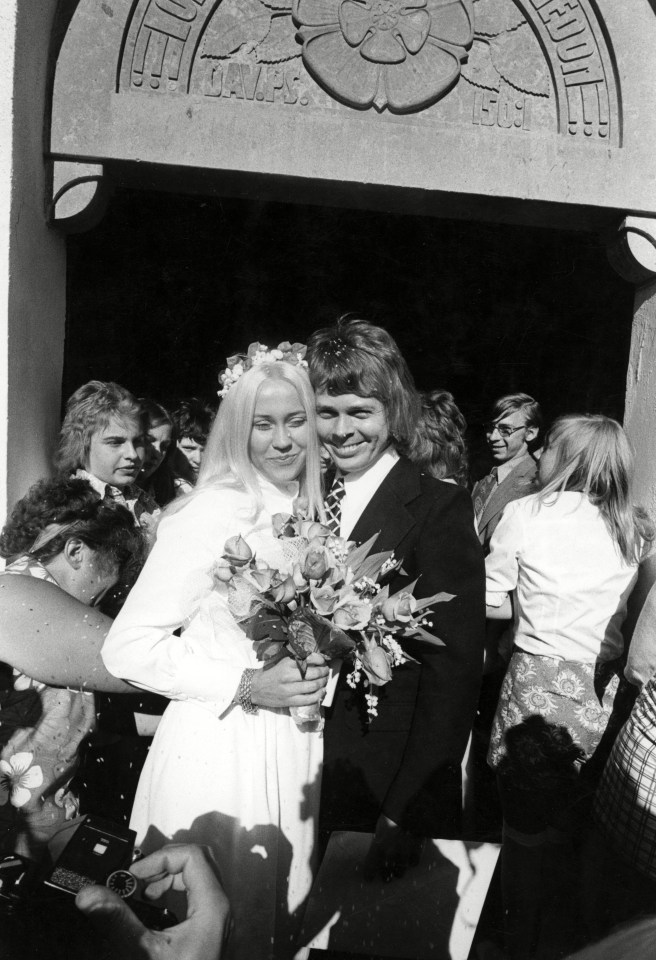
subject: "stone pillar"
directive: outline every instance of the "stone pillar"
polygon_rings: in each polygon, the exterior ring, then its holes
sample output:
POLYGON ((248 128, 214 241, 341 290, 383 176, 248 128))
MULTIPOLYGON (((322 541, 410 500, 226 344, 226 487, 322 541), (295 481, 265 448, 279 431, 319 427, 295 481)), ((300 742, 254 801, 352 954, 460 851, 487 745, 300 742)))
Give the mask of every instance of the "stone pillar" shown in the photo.
POLYGON ((48 473, 60 417, 65 315, 65 241, 46 224, 47 166, 44 157, 44 132, 48 93, 50 45, 57 0, 2 0, 0 7, 0 332, 0 519, 31 482, 48 473))
MULTIPOLYGON (((634 448, 636 460, 635 487, 635 500, 647 509, 652 518, 656 523, 656 219, 630 216, 623 221, 618 232, 609 245, 608 253, 611 263, 623 277, 636 285, 630 354, 627 379, 624 425, 634 448)), ((643 567, 637 587, 631 600, 627 625, 630 632, 648 591, 656 579, 656 561, 650 561, 643 567)))
POLYGON ((656 520, 656 276, 651 282, 640 287, 636 292, 630 356, 627 378, 625 425, 636 452, 636 494, 638 501, 642 503, 656 520))
POLYGON ((624 220, 608 251, 611 263, 624 278, 637 285, 636 290, 629 365, 628 369, 624 425, 630 437, 636 453, 636 494, 638 501, 645 506, 656 520, 656 219, 630 216, 624 220))

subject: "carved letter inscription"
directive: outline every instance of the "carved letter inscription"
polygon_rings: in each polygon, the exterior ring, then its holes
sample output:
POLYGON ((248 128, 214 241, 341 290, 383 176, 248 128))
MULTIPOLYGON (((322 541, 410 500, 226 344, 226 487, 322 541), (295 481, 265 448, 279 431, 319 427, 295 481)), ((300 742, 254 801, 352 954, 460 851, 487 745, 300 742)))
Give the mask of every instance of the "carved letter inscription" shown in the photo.
POLYGON ((619 106, 609 65, 609 55, 593 14, 585 0, 531 0, 531 6, 538 16, 535 22, 551 53, 551 63, 566 115, 566 132, 574 136, 608 139, 611 132, 611 114, 615 115, 615 139, 619 142, 619 106))
POLYGON ((237 0, 137 0, 125 37, 118 90, 198 95, 218 104, 274 104, 293 108, 318 107, 408 114, 426 110, 453 93, 446 103, 464 103, 474 125, 512 131, 518 136, 543 127, 549 110, 551 128, 574 138, 621 143, 620 99, 611 54, 591 0, 237 0))

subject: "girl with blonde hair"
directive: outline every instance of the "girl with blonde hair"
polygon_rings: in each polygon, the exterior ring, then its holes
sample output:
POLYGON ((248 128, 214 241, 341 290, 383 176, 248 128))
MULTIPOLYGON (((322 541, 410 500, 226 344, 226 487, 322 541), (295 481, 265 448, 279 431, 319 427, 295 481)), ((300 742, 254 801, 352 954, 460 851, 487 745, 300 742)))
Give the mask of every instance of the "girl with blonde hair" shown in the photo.
POLYGON ((295 497, 306 496, 311 514, 320 513, 319 463, 313 397, 304 367, 279 357, 280 351, 260 352, 252 363, 245 359, 230 381, 208 441, 197 486, 165 511, 148 561, 106 641, 103 656, 110 672, 170 699, 139 782, 131 823, 140 847, 149 852, 169 841, 205 843, 212 848, 235 916, 234 933, 225 955, 229 958, 292 958, 303 906, 313 878, 322 746, 319 730, 296 727, 288 708, 320 702, 329 672, 325 666, 309 666, 304 679, 294 661, 287 659, 263 670, 255 647, 231 612, 226 584, 214 579, 213 570, 225 551, 226 540, 241 534, 257 557, 283 572, 290 569, 281 541, 273 537, 271 519, 275 513, 292 513, 295 497))
MULTIPOLYGON (((510 958, 533 956, 540 929, 562 934, 566 925, 545 923, 545 878, 553 874, 557 854, 561 878, 563 858, 576 833, 578 820, 565 798, 572 798, 572 790, 556 790, 547 804, 545 789, 536 789, 536 782, 571 783, 571 775, 581 770, 580 785, 592 780, 590 762, 608 726, 622 674, 623 639, 621 629, 627 610, 627 600, 654 533, 643 510, 633 505, 631 494, 633 459, 627 438, 619 423, 601 415, 571 415, 558 418, 548 432, 539 465, 540 492, 508 504, 493 536, 486 564, 487 616, 501 618, 514 612, 514 650, 503 684, 492 731, 488 762, 499 774, 504 820, 504 870, 510 958), (536 716, 544 720, 539 744, 527 727, 520 756, 508 757, 507 734, 536 716), (560 750, 564 737, 570 752, 560 750)), ((579 809, 586 809, 585 789, 580 790, 579 809)), ((565 883, 560 885, 560 896, 572 896, 565 883)), ((571 903, 565 903, 563 916, 571 916, 571 903)))

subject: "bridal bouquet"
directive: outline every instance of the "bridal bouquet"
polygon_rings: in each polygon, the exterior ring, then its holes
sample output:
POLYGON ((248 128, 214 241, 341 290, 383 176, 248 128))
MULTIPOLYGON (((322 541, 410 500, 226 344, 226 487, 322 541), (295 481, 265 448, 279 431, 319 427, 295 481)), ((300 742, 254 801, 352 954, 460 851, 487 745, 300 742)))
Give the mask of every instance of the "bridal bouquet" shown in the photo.
MULTIPOLYGON (((258 643, 257 658, 269 665, 288 655, 295 658, 303 676, 309 660, 351 659, 352 669, 346 681, 353 687, 363 682, 369 717, 377 716, 377 697, 373 689, 392 680, 392 668, 411 659, 398 642, 404 637, 417 636, 432 644, 444 644, 427 630, 431 605, 453 599, 445 592, 418 601, 413 595, 414 583, 391 595, 387 581, 401 567, 390 552, 372 553, 377 535, 361 545, 334 536, 328 527, 305 517, 306 505, 300 497, 294 504, 295 514, 276 514, 272 519, 274 535, 280 540, 291 571, 286 574, 257 558, 245 540, 239 535, 226 540, 223 556, 212 572, 218 582, 227 583, 230 609, 250 638, 258 643)), ((308 708, 291 708, 297 723, 320 719, 319 706, 308 708)))

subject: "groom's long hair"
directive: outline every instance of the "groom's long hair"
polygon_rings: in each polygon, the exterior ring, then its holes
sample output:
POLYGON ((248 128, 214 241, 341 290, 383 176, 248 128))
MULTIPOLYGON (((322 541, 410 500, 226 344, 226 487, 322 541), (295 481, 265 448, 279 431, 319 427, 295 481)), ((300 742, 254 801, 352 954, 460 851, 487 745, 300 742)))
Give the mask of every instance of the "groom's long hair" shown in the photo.
POLYGON ((317 330, 309 337, 307 357, 312 385, 316 393, 326 393, 332 396, 348 394, 378 399, 384 406, 389 431, 395 446, 405 453, 417 427, 421 409, 421 402, 408 366, 392 336, 384 329, 362 319, 348 315, 340 318, 333 326, 317 330))

